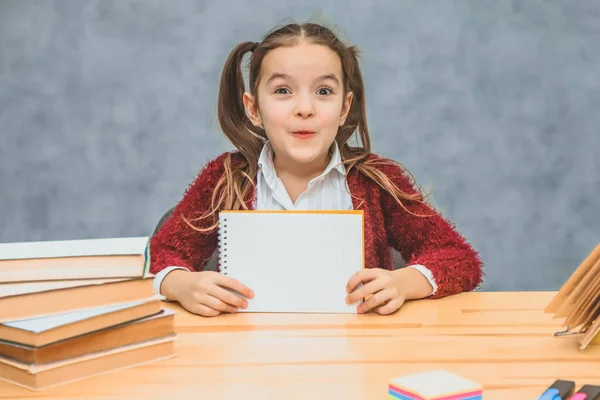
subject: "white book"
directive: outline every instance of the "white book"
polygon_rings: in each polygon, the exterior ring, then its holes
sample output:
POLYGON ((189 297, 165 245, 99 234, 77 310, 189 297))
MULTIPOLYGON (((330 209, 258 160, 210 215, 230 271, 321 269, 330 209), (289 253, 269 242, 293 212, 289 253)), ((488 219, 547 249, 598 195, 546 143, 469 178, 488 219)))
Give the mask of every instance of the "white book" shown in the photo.
POLYGON ((129 237, 127 238, 113 238, 70 240, 9 243, 0 243, 0 284, 5 283, 82 279, 111 278, 132 278, 147 275, 149 266, 149 237, 129 237))
POLYGON ((355 313, 359 303, 349 305, 345 303, 347 283, 354 274, 364 268, 364 215, 362 211, 221 211, 219 218, 219 252, 221 273, 236 279, 254 291, 254 299, 248 299, 248 308, 239 312, 318 313, 355 313))
POLYGON ((38 259, 72 257, 101 256, 123 256, 144 254, 149 237, 125 237, 123 238, 110 238, 67 240, 26 242, 6 243, 0 243, 0 260, 38 259))

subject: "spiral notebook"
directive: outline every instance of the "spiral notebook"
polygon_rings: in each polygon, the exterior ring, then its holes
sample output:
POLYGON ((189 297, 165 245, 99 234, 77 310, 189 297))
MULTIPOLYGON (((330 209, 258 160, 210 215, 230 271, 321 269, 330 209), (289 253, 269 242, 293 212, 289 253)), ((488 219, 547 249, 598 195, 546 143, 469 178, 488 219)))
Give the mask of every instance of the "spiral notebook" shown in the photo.
POLYGON ((319 313, 356 313, 357 303, 350 305, 345 303, 347 282, 353 275, 364 267, 364 216, 362 211, 221 211, 219 219, 219 261, 221 273, 237 279, 254 291, 254 299, 248 299, 248 308, 238 312, 319 313))

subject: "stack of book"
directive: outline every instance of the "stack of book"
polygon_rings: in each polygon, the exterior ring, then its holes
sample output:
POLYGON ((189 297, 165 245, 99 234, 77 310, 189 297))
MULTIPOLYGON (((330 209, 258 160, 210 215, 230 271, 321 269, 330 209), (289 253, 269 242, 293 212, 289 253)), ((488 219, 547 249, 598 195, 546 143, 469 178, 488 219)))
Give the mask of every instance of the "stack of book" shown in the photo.
POLYGON ((149 272, 148 238, 136 238, 59 241, 0 244, 0 380, 31 389, 38 390, 170 358, 175 356, 174 341, 176 337, 173 312, 162 308, 160 298, 153 293, 153 277, 149 272))

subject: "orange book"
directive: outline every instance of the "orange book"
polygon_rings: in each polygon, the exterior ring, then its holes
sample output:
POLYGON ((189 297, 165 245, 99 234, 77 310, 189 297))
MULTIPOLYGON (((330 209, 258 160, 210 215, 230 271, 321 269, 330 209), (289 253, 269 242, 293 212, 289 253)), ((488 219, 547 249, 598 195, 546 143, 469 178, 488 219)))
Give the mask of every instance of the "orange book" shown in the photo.
POLYGON ((50 344, 104 329, 157 314, 161 311, 161 301, 159 296, 153 296, 143 300, 96 307, 70 312, 54 314, 43 317, 0 323, 0 342, 4 341, 25 346, 38 347, 43 347, 50 344))
POLYGON ((153 275, 144 278, 130 279, 100 279, 40 282, 7 284, 0 285, 0 323, 50 315, 58 313, 145 299, 154 295, 153 282, 153 275))
POLYGON ((164 337, 88 354, 55 362, 36 364, 24 363, 0 357, 0 380, 32 390, 41 390, 88 378, 135 367, 171 358, 176 355, 174 343, 176 334, 164 337))
POLYGON ((33 364, 42 364, 56 362, 98 352, 106 351, 111 349, 168 336, 175 334, 174 325, 174 312, 170 310, 162 310, 157 314, 80 335, 41 346, 31 346, 8 342, 0 341, 0 356, 9 359, 19 362, 33 364))

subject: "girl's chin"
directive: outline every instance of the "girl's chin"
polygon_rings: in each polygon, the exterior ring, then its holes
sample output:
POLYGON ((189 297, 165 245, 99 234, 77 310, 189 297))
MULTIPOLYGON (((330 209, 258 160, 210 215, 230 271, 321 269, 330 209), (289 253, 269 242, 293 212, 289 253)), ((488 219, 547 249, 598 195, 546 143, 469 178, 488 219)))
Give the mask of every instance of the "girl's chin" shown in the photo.
POLYGON ((303 151, 296 150, 289 153, 289 157, 295 162, 299 164, 310 164, 324 160, 327 156, 327 151, 322 153, 314 149, 307 149, 303 151))
POLYGON ((281 148, 282 153, 286 155, 283 157, 294 163, 301 164, 312 164, 328 161, 329 146, 325 145, 324 143, 310 140, 299 140, 294 143, 285 143, 281 148))

